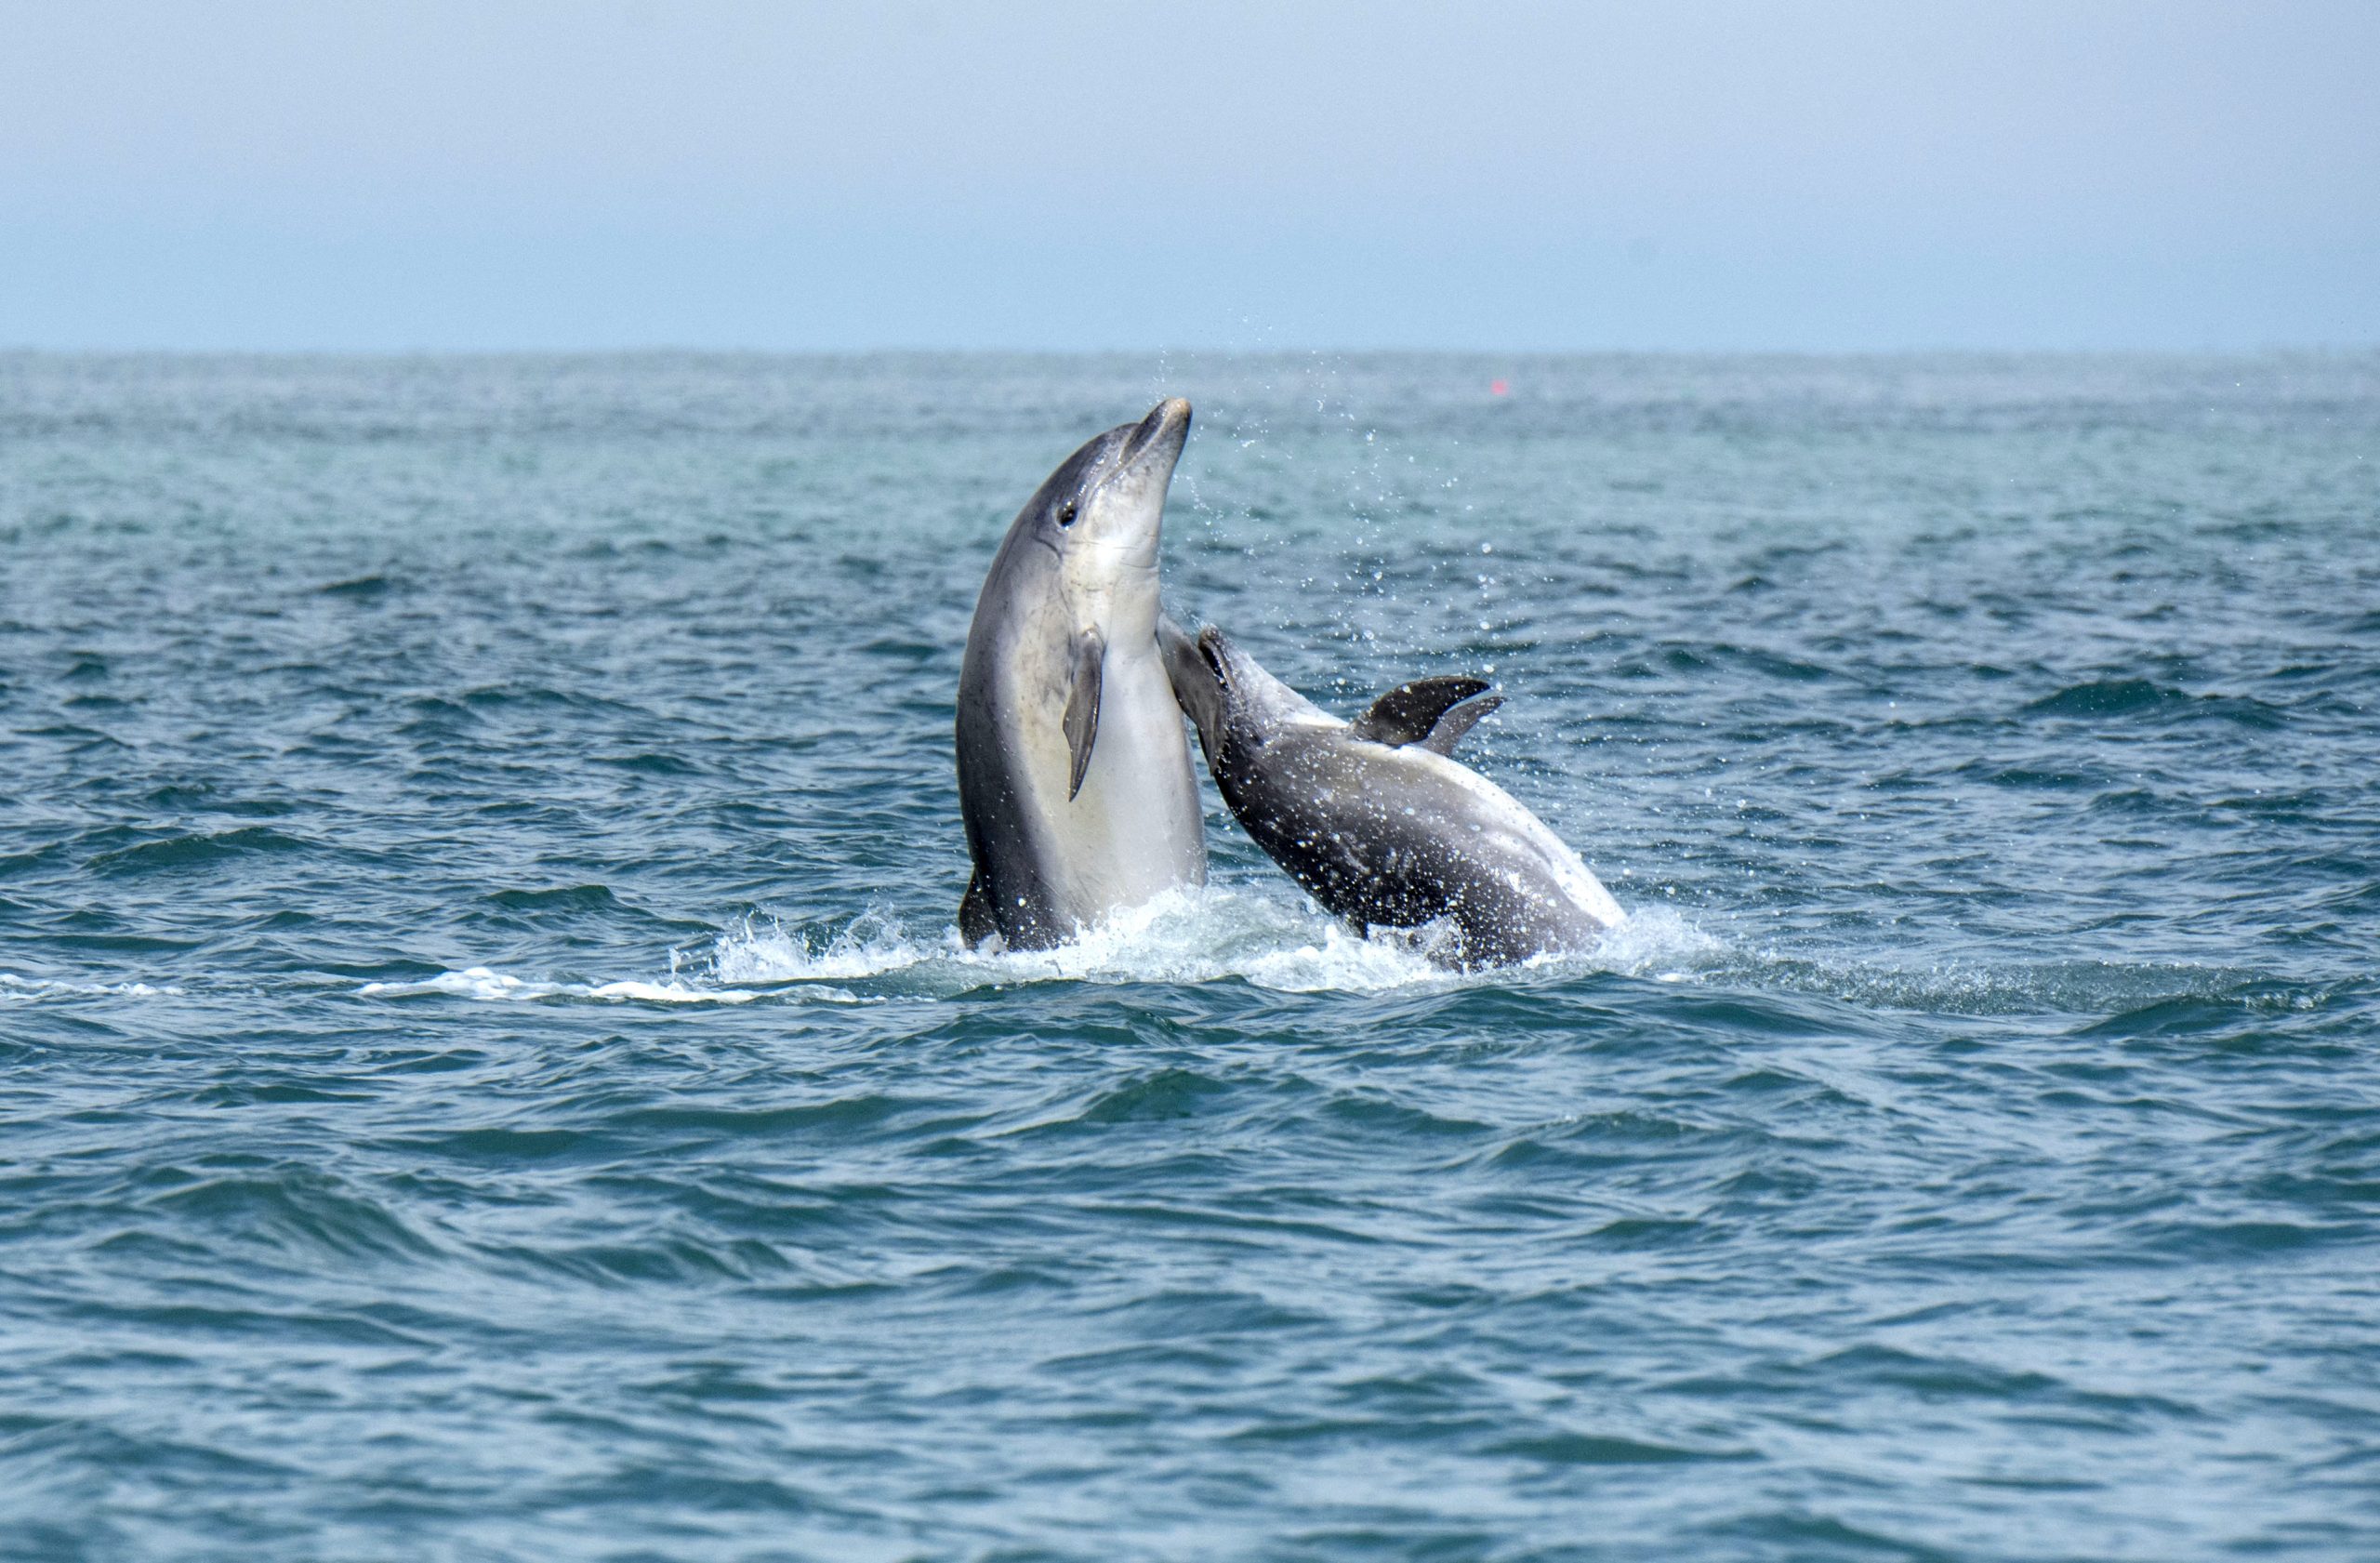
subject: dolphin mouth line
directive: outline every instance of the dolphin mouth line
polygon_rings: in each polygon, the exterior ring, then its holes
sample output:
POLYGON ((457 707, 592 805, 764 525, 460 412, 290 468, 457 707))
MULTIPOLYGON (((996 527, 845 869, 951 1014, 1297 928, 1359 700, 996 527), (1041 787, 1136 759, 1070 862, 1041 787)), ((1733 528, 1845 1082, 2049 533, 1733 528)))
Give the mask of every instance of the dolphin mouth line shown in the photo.
POLYGON ((1231 681, 1223 652, 1223 636, 1217 626, 1209 625, 1202 628, 1196 638, 1196 648, 1213 674, 1218 683, 1228 688, 1231 681))

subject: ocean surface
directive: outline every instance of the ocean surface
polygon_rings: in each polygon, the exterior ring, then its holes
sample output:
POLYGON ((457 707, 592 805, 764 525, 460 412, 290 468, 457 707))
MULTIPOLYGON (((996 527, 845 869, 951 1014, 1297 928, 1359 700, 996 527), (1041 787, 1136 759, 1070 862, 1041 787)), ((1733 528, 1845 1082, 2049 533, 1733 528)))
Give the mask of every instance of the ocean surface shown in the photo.
POLYGON ((0 354, 0 1556, 11 1559, 2355 1559, 2380 1556, 2380 358, 90 358, 0 354), (1208 800, 1215 882, 1051 955, 961 953, 951 700, 976 587, 1016 507, 1079 441, 1179 392, 1198 409, 1167 522, 1168 599, 1342 713, 1416 673, 1489 670, 1510 697, 1466 752, 1576 845, 1633 916, 1595 957, 1460 979, 1326 921, 1208 800))

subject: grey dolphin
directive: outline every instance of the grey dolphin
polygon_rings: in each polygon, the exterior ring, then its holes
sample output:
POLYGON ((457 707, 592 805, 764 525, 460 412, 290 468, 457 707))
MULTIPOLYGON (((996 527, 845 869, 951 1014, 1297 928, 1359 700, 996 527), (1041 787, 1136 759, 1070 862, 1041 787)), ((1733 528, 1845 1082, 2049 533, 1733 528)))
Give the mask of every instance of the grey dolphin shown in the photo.
POLYGON ((1159 633, 1178 703, 1197 727, 1209 767, 1229 809, 1250 838, 1329 910, 1365 931, 1375 925, 1408 929, 1446 919, 1452 935, 1430 953, 1463 969, 1512 963, 1536 954, 1588 948, 1626 915, 1573 850, 1502 788, 1448 757, 1457 740, 1501 700, 1484 680, 1428 678, 1393 689, 1353 723, 1332 717, 1271 675, 1212 626, 1194 639, 1168 621, 1159 633))
POLYGON ((959 797, 974 871, 959 909, 960 934, 972 946, 998 935, 1008 948, 1048 948, 1170 888, 1205 882, 1203 819, 1184 732, 1157 649, 1159 530, 1168 486, 1190 428, 1190 404, 1175 398, 1086 444, 1050 476, 1018 514, 997 552, 975 608, 959 684, 956 730, 959 797))

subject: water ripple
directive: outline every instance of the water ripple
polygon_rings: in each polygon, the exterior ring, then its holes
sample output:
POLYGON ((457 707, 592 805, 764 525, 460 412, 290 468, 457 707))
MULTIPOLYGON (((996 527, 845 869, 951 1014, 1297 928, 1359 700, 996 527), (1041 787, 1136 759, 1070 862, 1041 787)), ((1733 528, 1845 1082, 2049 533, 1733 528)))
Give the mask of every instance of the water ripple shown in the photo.
POLYGON ((2380 978, 2380 797, 2368 738, 2380 563, 2380 369, 2373 359, 1249 360, 112 359, 0 355, 0 1554, 12 1557, 1092 1557, 2326 1558, 2378 1552, 2380 978), (1048 954, 962 950, 948 707, 969 611, 1000 524, 1070 443, 1173 389, 1201 404, 1169 523, 1168 594, 1340 711, 1417 674, 1492 669, 1512 698, 1465 748, 1584 852, 1632 915, 1593 953, 1465 976, 1320 917, 1209 802, 1213 880, 1048 954))

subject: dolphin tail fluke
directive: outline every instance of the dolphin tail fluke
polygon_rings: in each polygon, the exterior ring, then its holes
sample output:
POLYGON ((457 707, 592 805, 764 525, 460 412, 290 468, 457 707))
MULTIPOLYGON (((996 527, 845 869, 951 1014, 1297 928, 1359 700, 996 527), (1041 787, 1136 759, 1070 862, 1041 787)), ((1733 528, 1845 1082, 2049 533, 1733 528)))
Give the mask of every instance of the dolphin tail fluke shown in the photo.
POLYGON ((992 912, 989 894, 979 869, 972 875, 959 908, 958 922, 963 944, 971 947, 976 947, 998 934, 998 926, 992 912))
POLYGON ((1411 681, 1382 695, 1369 709, 1351 724, 1355 737, 1393 747, 1413 744, 1445 756, 1479 719, 1501 704, 1501 696, 1488 695, 1492 686, 1485 680, 1468 676, 1448 676, 1411 681))
POLYGON ((1503 704, 1503 695, 1489 694, 1470 699, 1448 709, 1438 720, 1429 734, 1417 742, 1419 747, 1450 758, 1458 742, 1481 719, 1503 704))

